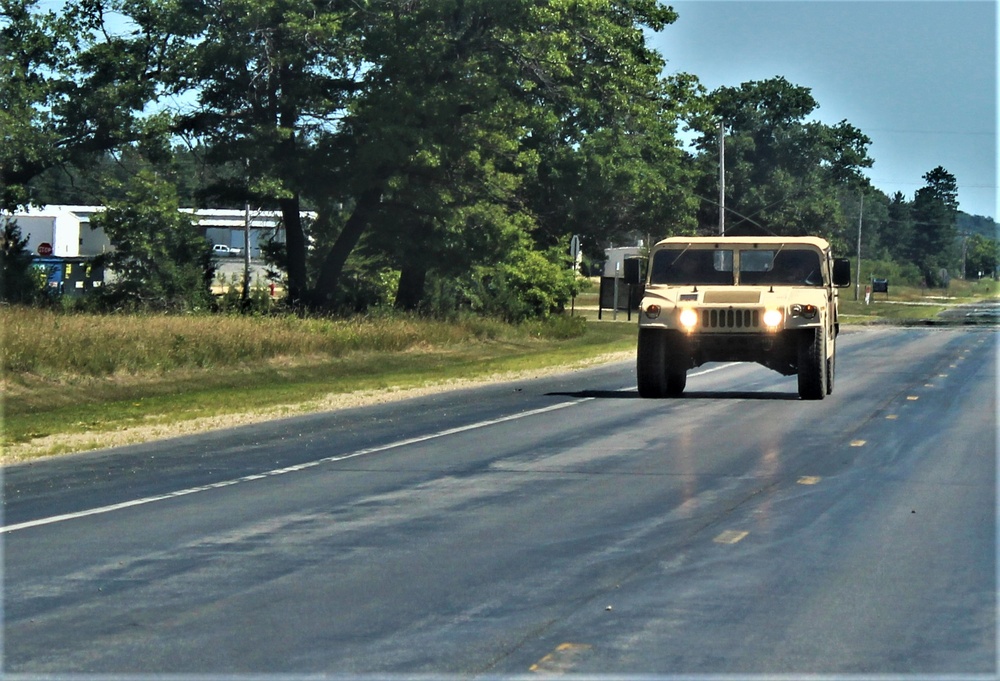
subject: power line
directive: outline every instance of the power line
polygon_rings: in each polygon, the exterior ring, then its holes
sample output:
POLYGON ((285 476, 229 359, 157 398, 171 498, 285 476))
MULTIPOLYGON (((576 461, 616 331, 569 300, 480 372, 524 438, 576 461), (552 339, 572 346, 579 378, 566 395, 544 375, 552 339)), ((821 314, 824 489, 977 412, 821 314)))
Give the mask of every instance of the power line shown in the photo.
POLYGON ((895 134, 913 134, 936 135, 959 135, 982 136, 997 136, 997 131, 967 131, 945 130, 909 130, 878 128, 861 128, 862 132, 877 132, 895 134))
MULTIPOLYGON (((882 178, 867 178, 872 182, 879 182, 897 184, 912 186, 922 186, 926 183, 920 182, 906 181, 882 178)), ((959 184, 958 188, 959 190, 968 188, 989 189, 1000 189, 1000 186, 994 185, 983 185, 959 184)))

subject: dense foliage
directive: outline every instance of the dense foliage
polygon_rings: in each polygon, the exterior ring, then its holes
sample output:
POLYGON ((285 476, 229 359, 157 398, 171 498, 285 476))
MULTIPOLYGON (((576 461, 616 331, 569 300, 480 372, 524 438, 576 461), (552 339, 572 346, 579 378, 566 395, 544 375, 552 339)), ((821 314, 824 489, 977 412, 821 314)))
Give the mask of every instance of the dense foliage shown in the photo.
POLYGON ((101 289, 100 295, 115 309, 156 308, 179 310, 206 309, 209 304, 208 288, 213 270, 209 243, 200 235, 189 214, 181 212, 173 186, 157 178, 147 171, 142 171, 130 182, 123 200, 111 201, 104 212, 94 215, 92 222, 103 230, 117 247, 111 252, 98 256, 98 262, 116 273, 116 279, 101 289))
POLYGON ((996 269, 989 245, 969 240, 958 246, 954 178, 938 167, 912 201, 879 193, 863 175, 870 139, 846 121, 830 126, 808 119, 818 106, 809 89, 779 78, 706 92, 689 73, 663 77, 665 58, 648 47, 645 36, 679 20, 675 11, 655 0, 346 0, 68 0, 60 12, 45 11, 35 0, 0 0, 0 49, 12 58, 0 64, 0 122, 6 142, 0 152, 0 208, 10 210, 28 203, 92 203, 111 207, 101 223, 118 250, 107 262, 119 278, 106 299, 113 304, 195 308, 207 305, 212 263, 189 223, 177 216, 177 207, 248 205, 281 211, 286 241, 270 253, 284 278, 290 306, 330 311, 360 311, 378 305, 440 313, 462 306, 515 320, 546 315, 562 308, 577 286, 564 256, 570 235, 579 235, 589 256, 600 260, 607 245, 717 228, 717 129, 726 129, 726 224, 785 234, 820 233, 846 254, 855 249, 859 215, 865 256, 912 267, 929 284, 940 284, 947 270, 990 273, 996 269), (690 150, 677 139, 682 125, 699 135, 690 150))

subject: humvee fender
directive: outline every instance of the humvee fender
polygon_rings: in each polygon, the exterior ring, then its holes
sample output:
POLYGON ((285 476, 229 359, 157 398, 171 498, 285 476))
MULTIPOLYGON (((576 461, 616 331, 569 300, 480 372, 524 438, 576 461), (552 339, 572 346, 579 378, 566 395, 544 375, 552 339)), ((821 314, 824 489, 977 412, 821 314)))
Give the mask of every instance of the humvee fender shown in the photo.
POLYGON ((799 397, 815 401, 832 392, 836 358, 836 339, 839 332, 838 289, 850 285, 850 261, 832 258, 829 243, 816 237, 673 237, 657 243, 651 251, 644 296, 640 307, 637 358, 637 386, 641 397, 676 397, 684 392, 687 370, 712 361, 753 361, 785 375, 797 375, 799 397))

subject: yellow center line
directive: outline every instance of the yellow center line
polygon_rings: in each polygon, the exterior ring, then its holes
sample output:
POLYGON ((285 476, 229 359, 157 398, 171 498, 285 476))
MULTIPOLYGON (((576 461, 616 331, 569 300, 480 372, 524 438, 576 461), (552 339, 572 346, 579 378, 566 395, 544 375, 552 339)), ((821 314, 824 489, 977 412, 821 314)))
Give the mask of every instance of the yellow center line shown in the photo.
POLYGON ((559 675, 567 674, 583 653, 591 649, 592 645, 575 643, 562 643, 551 653, 545 656, 529 668, 531 672, 540 674, 559 675))
POLYGON ((748 536, 749 532, 745 531, 731 530, 726 530, 718 535, 713 541, 716 543, 725 544, 733 544, 737 543, 748 536))

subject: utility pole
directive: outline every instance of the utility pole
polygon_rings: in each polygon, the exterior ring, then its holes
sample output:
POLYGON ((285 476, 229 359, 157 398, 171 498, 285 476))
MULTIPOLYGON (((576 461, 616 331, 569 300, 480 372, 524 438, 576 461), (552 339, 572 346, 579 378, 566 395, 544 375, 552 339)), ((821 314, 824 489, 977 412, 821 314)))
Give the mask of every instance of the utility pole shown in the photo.
POLYGON ((961 276, 963 280, 967 280, 967 273, 966 269, 967 257, 968 248, 967 247, 970 234, 962 234, 962 257, 961 276))
POLYGON ((719 126, 719 183, 719 232, 720 236, 725 236, 725 126, 724 121, 720 121, 719 126))
POLYGON ((250 252, 250 235, 251 221, 250 204, 246 200, 244 212, 244 226, 243 253, 244 267, 241 292, 241 301, 245 304, 249 301, 250 293, 250 267, 251 263, 250 252))
POLYGON ((860 196, 860 204, 858 224, 857 253, 857 258, 856 287, 854 300, 858 302, 860 293, 861 263, 862 229, 864 198, 863 191, 860 196))

